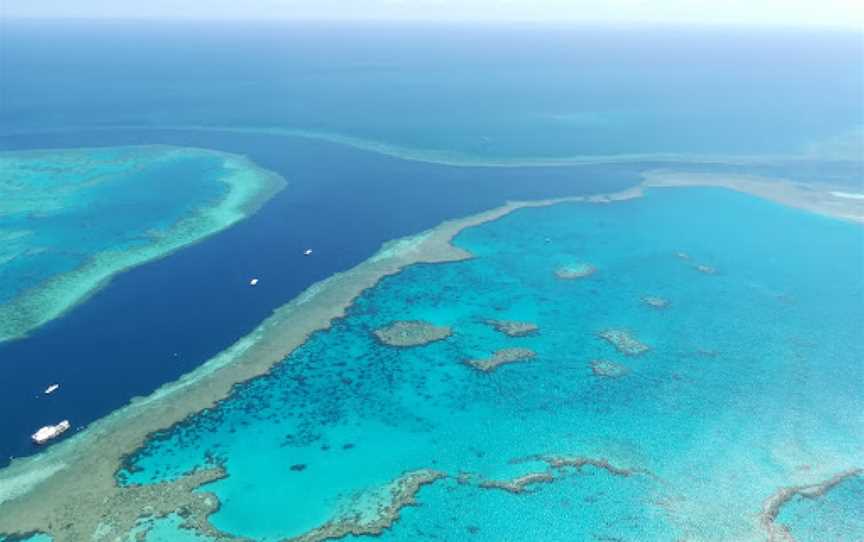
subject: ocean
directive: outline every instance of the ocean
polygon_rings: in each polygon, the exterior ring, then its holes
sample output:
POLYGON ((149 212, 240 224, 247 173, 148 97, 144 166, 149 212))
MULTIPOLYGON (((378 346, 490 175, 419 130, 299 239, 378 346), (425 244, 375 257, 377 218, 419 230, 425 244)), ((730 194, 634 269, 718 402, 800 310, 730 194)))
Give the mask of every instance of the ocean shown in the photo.
MULTIPOLYGON (((68 417, 77 431, 220 353, 313 283, 367 260, 384 243, 506 202, 619 191, 640 183, 640 172, 660 168, 773 176, 864 189, 864 92, 862 44, 855 33, 793 29, 432 25, 11 21, 4 26, 0 81, 0 151, 166 144, 239 154, 286 179, 287 186, 248 219, 170 255, 124 272, 83 303, 22 339, 0 343, 0 461, 40 453, 28 437, 37 427, 68 417), (56 396, 39 397, 47 382, 63 384, 56 396)), ((651 190, 645 199, 597 207, 581 205, 527 210, 463 233, 456 242, 480 256, 471 262, 413 267, 368 292, 332 330, 320 333, 266 377, 241 386, 225 404, 149 442, 128 480, 146 482, 176 475, 214 456, 226 464, 230 477, 212 485, 223 506, 211 519, 217 528, 266 540, 295 535, 326 521, 348 496, 381 487, 406 470, 429 468, 501 479, 547 468, 543 463, 506 464, 532 454, 589 454, 653 474, 626 478, 589 464, 525 497, 451 480, 422 489, 421 500, 385 538, 406 539, 437 531, 446 539, 524 537, 559 509, 562 533, 657 539, 670 532, 731 540, 748 529, 733 519, 759 509, 764 490, 782 484, 788 468, 827 469, 861 450, 859 419, 836 422, 830 412, 857 408, 862 344, 853 327, 862 307, 862 229, 718 189, 651 190), (537 351, 537 359, 478 376, 460 363, 511 342, 477 321, 489 315, 540 322, 541 334, 513 341, 537 351), (369 339, 374 326, 405 318, 454 325, 455 337, 418 350, 397 353, 369 339), (595 336, 606 326, 631 328, 653 348, 642 360, 622 360, 595 336), (598 266, 598 276, 574 283, 554 279, 554 267, 587 262, 598 266), (626 364, 632 375, 606 380, 592 376, 589 363, 596 357, 626 364), (700 464, 686 458, 724 440, 736 437, 727 452, 700 464), (720 270, 717 276, 704 276, 675 258, 680 250, 720 270), (667 310, 650 311, 638 300, 648 294, 670 299, 667 310), (704 480, 687 489, 688 469, 710 469, 704 480), (727 477, 730 469, 754 474, 751 486, 727 477), (473 508, 457 521, 441 526, 468 501, 473 508), (768 457, 785 447, 795 452, 787 462, 768 457), (662 514, 645 502, 680 503, 662 514), (765 433, 775 423, 791 425, 791 433, 765 433), (719 498, 723 509, 695 506, 719 498), (673 481, 661 489, 652 475, 673 481), (585 473, 598 484, 578 484, 585 473), (511 525, 523 513, 535 519, 511 525)), ((819 521, 799 521, 801 531, 817 536, 819 521)), ((806 502, 783 512, 794 519, 806 502)))

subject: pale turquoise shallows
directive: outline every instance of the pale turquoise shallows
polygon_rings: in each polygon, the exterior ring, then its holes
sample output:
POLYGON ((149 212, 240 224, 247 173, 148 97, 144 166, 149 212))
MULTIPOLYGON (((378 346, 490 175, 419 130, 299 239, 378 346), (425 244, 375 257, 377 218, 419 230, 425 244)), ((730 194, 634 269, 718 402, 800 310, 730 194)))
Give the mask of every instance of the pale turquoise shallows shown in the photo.
MULTIPOLYGON (((570 204, 523 210, 462 233, 455 242, 477 256, 459 263, 413 266, 360 296, 346 318, 310 340, 269 374, 237 389, 230 399, 153 439, 119 476, 124 483, 146 483, 178 476, 196 466, 223 463, 229 477, 204 487, 221 498, 221 507, 211 518, 217 529, 267 542, 299 535, 337 515, 374 516, 383 487, 406 471, 436 468, 449 476, 418 491, 417 500, 377 541, 420 540, 691 540, 742 541, 766 539, 759 517, 765 503, 783 487, 818 483, 861 463, 864 432, 862 396, 864 344, 859 325, 864 319, 863 229, 858 225, 815 216, 722 189, 651 189, 644 198, 609 204, 570 204), (371 331, 395 320, 423 320, 453 327, 453 336, 424 346, 398 349, 378 343, 371 331), (537 356, 484 373, 463 362, 509 347, 531 348, 537 356), (529 485, 523 494, 482 487, 482 482, 544 472, 554 474, 554 480, 529 485), (625 330, 651 349, 635 356, 620 352, 600 335, 607 330, 625 330), (597 464, 557 471, 533 457, 536 453, 588 457, 597 464), (512 338, 488 325, 489 319, 535 322, 538 333, 512 338), (557 277, 554 270, 579 263, 595 266, 593 275, 568 280, 557 277), (628 371, 602 376, 591 370, 596 359, 623 365, 628 371), (604 460, 631 475, 600 466, 604 460)), ((804 540, 813 540, 814 524, 831 522, 839 540, 862 540, 864 526, 851 515, 864 506, 860 483, 853 478, 818 501, 793 500, 777 519, 804 540)), ((150 540, 171 540, 171 521, 161 523, 150 540)))
POLYGON ((63 313, 125 269, 162 256, 223 229, 248 216, 285 184, 280 176, 260 168, 241 156, 201 149, 164 146, 141 146, 8 152, 0 152, 0 341, 16 338, 63 313))

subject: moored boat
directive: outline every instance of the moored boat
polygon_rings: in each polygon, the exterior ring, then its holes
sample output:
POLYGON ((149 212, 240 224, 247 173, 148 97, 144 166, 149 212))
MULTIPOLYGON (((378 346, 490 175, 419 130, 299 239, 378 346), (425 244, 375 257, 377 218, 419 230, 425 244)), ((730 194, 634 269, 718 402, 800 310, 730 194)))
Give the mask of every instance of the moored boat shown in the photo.
POLYGON ((36 444, 43 444, 59 436, 70 428, 70 423, 68 420, 64 420, 56 425, 51 425, 45 426, 36 431, 31 437, 36 444))

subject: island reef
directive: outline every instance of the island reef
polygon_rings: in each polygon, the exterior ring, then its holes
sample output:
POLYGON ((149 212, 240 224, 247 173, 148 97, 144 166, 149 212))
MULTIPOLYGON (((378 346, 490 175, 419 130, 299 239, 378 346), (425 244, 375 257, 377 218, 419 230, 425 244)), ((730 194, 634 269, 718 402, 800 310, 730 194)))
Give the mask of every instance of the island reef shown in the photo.
POLYGON ((411 347, 420 346, 445 339, 453 333, 449 326, 439 326, 426 322, 416 321, 398 321, 373 331, 374 336, 383 344, 396 347, 411 347))

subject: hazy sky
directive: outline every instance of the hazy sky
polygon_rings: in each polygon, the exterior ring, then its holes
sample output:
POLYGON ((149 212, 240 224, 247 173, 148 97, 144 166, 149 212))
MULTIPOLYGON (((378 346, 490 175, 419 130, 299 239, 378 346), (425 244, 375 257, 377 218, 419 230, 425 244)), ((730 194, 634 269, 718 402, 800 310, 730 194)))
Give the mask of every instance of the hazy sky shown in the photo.
POLYGON ((857 26, 864 29, 864 1, 860 0, 0 0, 0 13, 13 17, 118 17, 286 19, 370 19, 571 21, 709 23, 857 26))

